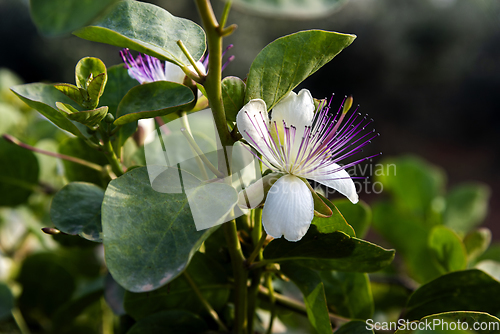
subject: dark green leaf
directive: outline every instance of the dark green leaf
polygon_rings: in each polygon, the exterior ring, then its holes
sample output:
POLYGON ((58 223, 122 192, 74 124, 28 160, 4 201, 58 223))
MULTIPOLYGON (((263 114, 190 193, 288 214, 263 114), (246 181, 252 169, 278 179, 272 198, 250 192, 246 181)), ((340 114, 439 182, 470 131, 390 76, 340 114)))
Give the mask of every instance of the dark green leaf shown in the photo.
POLYGON ((10 89, 22 100, 32 108, 38 111, 61 129, 65 130, 79 137, 83 138, 88 137, 85 135, 86 127, 77 123, 74 123, 62 114, 56 109, 56 102, 60 102, 71 105, 73 107, 78 109, 78 105, 51 84, 34 83, 16 86, 15 86, 10 89))
POLYGON ((306 306, 307 315, 311 324, 316 330, 318 334, 328 334, 332 333, 332 329, 327 306, 324 287, 319 275, 314 271, 300 266, 290 262, 282 265, 281 269, 285 275, 291 279, 300 289, 304 297, 304 302, 306 306))
POLYGON ((240 109, 243 107, 244 103, 246 85, 241 79, 237 77, 230 76, 226 77, 222 80, 222 95, 224 107, 225 112, 227 121, 236 122, 236 116, 240 109))
POLYGON ((373 329, 371 329, 369 325, 367 329, 367 323, 364 321, 357 320, 353 320, 341 326, 335 333, 338 334, 374 334, 373 329))
POLYGON ((345 48, 352 43, 357 36, 317 30, 310 30, 296 33, 280 38, 266 46, 257 56, 251 66, 247 80, 247 88, 244 102, 259 98, 264 100, 269 110, 294 88, 328 62, 345 48))
POLYGON ((409 273, 411 277, 420 282, 426 282, 437 277, 441 274, 439 266, 433 261, 429 261, 433 256, 428 246, 428 240, 429 230, 413 215, 405 214, 398 208, 394 204, 382 202, 373 206, 373 223, 375 228, 403 257, 408 268, 409 273))
POLYGON ((202 28, 190 20, 175 17, 163 9, 154 5, 137 1, 121 1, 106 14, 103 18, 89 26, 78 30, 74 34, 78 37, 89 40, 132 49, 158 58, 162 60, 168 60, 180 66, 190 64, 177 44, 178 39, 182 41, 189 52, 195 60, 200 60, 205 50, 205 34, 202 28))
POLYGON ((104 196, 104 191, 99 187, 90 183, 74 182, 62 188, 53 198, 50 211, 51 218, 56 228, 67 234, 78 235, 88 240, 102 242, 101 211, 101 206, 104 196))
MULTIPOLYGON (((109 163, 103 153, 96 150, 88 146, 84 140, 77 138, 69 138, 60 143, 58 151, 59 153, 75 157, 104 166, 109 163)), ((81 181, 93 183, 99 185, 103 185, 103 175, 97 171, 88 167, 66 160, 62 160, 64 168, 65 177, 71 182, 76 181, 81 181)))
POLYGON ((9 318, 11 315, 11 311, 14 306, 14 297, 9 287, 4 283, 0 283, 0 321, 9 318))
MULTIPOLYGON (((217 183, 218 189, 211 187, 211 194, 205 194, 211 201, 195 201, 188 204, 188 200, 180 185, 179 170, 172 168, 166 169, 155 181, 161 177, 154 190, 151 186, 147 166, 134 169, 111 182, 106 191, 102 209, 103 235, 107 265, 115 280, 130 291, 141 292, 153 290, 170 282, 186 268, 191 258, 208 236, 216 229, 232 206, 227 209, 218 222, 214 221, 210 229, 196 231, 191 206, 195 207, 194 212, 218 212, 218 202, 212 199, 230 197, 230 204, 234 205, 237 201, 236 191, 230 186, 217 183)), ((186 173, 182 173, 183 187, 199 185, 199 181, 186 173)))
POLYGON ((496 296, 500 296, 500 282, 494 279, 490 276, 479 270, 473 269, 446 274, 422 286, 413 293, 408 302, 405 318, 412 320, 418 320, 425 316, 437 313, 452 311, 478 311, 493 314, 500 312, 500 305, 496 296))
POLYGON ((479 228, 479 229, 469 232, 464 238, 463 242, 466 248, 468 256, 468 261, 473 261, 483 254, 488 248, 491 242, 491 236, 492 238, 491 231, 487 228, 479 228))
POLYGON ((333 200, 332 202, 337 208, 345 219, 348 224, 355 230, 357 238, 363 238, 368 231, 370 224, 372 220, 372 213, 370 207, 364 202, 360 200, 357 204, 353 204, 347 199, 333 200))
POLYGON ((41 0, 30 0, 31 15, 34 22, 41 33, 47 36, 60 36, 71 32, 88 24, 104 11, 104 10, 118 0, 53 0, 49 1, 41 0))
MULTIPOLYGON (((489 326, 489 330, 481 330, 473 331, 485 334, 496 334, 500 333, 500 319, 483 312, 469 312, 463 311, 461 312, 447 312, 430 315, 423 318, 418 322, 428 324, 434 324, 430 328, 435 329, 440 332, 442 331, 449 332, 445 329, 451 329, 450 332, 454 332, 459 329, 467 329, 471 330, 476 326, 486 324, 489 326)), ((417 331, 406 328, 407 329, 401 329, 396 331, 395 334, 409 334, 417 331)), ((437 331, 429 330, 419 330, 418 333, 434 333, 437 331)), ((423 328, 424 328, 424 325, 419 325, 423 328)), ((413 325, 415 329, 417 325, 413 325)))
POLYGON ((2 166, 2 171, 0 175, 0 206, 15 206, 24 203, 33 191, 38 187, 39 167, 38 162, 34 154, 30 151, 8 142, 4 139, 0 137, 0 166, 2 166))
MULTIPOLYGON (((145 293, 138 293, 126 292, 124 303, 125 309, 129 315, 138 320, 160 311, 182 309, 190 311, 197 314, 204 314, 206 311, 184 275, 181 275, 166 286, 156 290, 145 293)), ((186 270, 204 297, 216 311, 220 311, 226 304, 228 300, 230 291, 226 274, 220 264, 211 259, 205 254, 197 252, 186 270)))
POLYGON ((446 198, 446 209, 444 215, 444 224, 449 227, 458 232, 467 232, 481 223, 486 216, 491 191, 487 185, 476 183, 462 184, 450 191, 446 198))
POLYGON ((328 304, 333 313, 352 319, 367 319, 372 318, 374 310, 373 298, 372 298, 369 279, 367 274, 361 273, 326 271, 321 271, 319 274, 324 285, 328 304))
MULTIPOLYGON (((108 79, 106 88, 100 100, 100 104, 104 106, 108 106, 108 112, 112 114, 116 120, 118 106, 120 102, 130 89, 138 85, 138 81, 132 78, 128 73, 127 69, 125 69, 123 65, 115 65, 107 69, 108 79)), ((123 145, 128 138, 137 130, 137 122, 132 122, 122 126, 117 136, 120 144, 123 145)))
POLYGON ((346 221, 334 204, 324 197, 319 194, 317 194, 320 199, 329 207, 332 213, 330 217, 326 218, 318 217, 314 217, 312 223, 317 226, 318 232, 323 233, 331 233, 337 231, 341 231, 345 233, 351 237, 356 237, 355 233, 353 229, 346 221))
POLYGON ((340 8, 348 0, 323 0, 321 1, 291 0, 234 0, 234 7, 241 10, 250 11, 260 15, 271 17, 273 19, 279 18, 296 19, 310 19, 324 17, 332 14, 336 10, 340 8))
POLYGON ((192 90, 186 86, 172 82, 162 81, 157 81, 140 85, 133 88, 127 93, 118 106, 117 117, 114 123, 116 125, 121 125, 139 120, 140 119, 166 115, 180 110, 195 99, 192 90))
POLYGON ((98 302, 103 297, 103 285, 104 281, 103 277, 98 277, 97 279, 81 284, 76 291, 72 299, 60 306, 52 317, 52 319, 54 326, 54 332, 63 332, 72 324, 75 319, 83 313, 86 308, 98 302))
POLYGON ((338 231, 333 233, 325 234, 318 232, 316 225, 311 225, 306 235, 299 242, 289 242, 282 238, 273 240, 265 249, 264 254, 265 259, 269 259, 275 262, 281 262, 293 260, 297 263, 307 267, 319 270, 333 270, 359 272, 371 272, 376 271, 390 264, 394 256, 394 250, 387 250, 369 242, 350 237, 345 233, 338 231))
POLYGON ((429 235, 428 245, 433 255, 433 260, 437 262, 443 274, 444 273, 466 269, 467 263, 467 254, 464 245, 456 233, 450 229, 444 226, 435 226, 431 231, 429 235))
POLYGON ((168 311, 162 311, 140 320, 126 333, 129 334, 147 334, 151 333, 174 334, 196 334, 205 332, 208 328, 205 322, 198 316, 190 312, 182 310, 170 310, 168 311))
POLYGON ((419 158, 411 156, 406 156, 393 159, 389 159, 382 162, 385 172, 378 176, 378 181, 382 182, 384 189, 392 193, 396 202, 404 208, 410 210, 419 215, 424 216, 430 210, 432 202, 436 197, 443 194, 445 183, 445 175, 443 171, 435 166, 431 165, 419 158))
POLYGON ((43 314, 49 316, 53 314, 59 306, 68 301, 69 301, 76 287, 73 277, 62 264, 59 258, 55 257, 52 253, 38 253, 27 258, 23 263, 17 280, 22 286, 22 293, 18 300, 21 311, 28 313, 34 313, 43 314))

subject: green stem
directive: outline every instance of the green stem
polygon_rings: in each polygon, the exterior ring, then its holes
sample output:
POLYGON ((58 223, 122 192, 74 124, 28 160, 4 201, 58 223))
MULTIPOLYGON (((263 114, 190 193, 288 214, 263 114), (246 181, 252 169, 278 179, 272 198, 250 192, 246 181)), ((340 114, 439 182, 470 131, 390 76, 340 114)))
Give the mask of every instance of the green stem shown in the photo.
POLYGON ((19 309, 16 307, 17 308, 13 308, 11 312, 14 319, 19 329, 22 334, 29 334, 31 333, 19 309))
POLYGON ((38 153, 53 157, 58 158, 76 163, 87 167, 95 170, 101 172, 103 171, 103 167, 97 164, 84 160, 74 157, 58 153, 48 151, 33 147, 27 144, 23 143, 16 138, 5 133, 2 137, 8 141, 25 149, 38 153))
POLYGON ((106 131, 100 127, 99 128, 103 143, 103 147, 106 158, 107 158, 113 172, 118 177, 124 174, 123 169, 121 163, 118 159, 113 148, 112 144, 106 131))
MULTIPOLYGON (((197 80, 194 81, 200 82, 205 76, 198 67, 195 60, 193 58, 183 43, 182 40, 178 40, 177 43, 177 44, 184 54, 188 60, 194 68, 199 78, 200 79, 196 78, 197 80)), ((192 74, 191 75, 187 75, 191 78, 192 74)), ((188 69, 182 69, 185 71, 188 69)))
POLYGON ((227 0, 226 2, 221 16, 219 28, 219 31, 223 29, 224 29, 225 26, 228 18, 230 9, 232 4, 232 0, 227 0))
POLYGON ((275 305, 276 299, 272 282, 272 273, 268 273, 266 276, 266 284, 268 288, 269 293, 268 295, 270 299, 271 305, 271 312, 269 325, 266 334, 271 334, 276 310, 275 305))
POLYGON ((183 273, 184 276, 195 293, 204 307, 208 312, 213 319, 218 325, 220 330, 227 332, 228 330, 224 324, 220 319, 218 315, 202 294, 201 292, 189 274, 185 271, 183 273))
MULTIPOLYGON (((267 237, 267 234, 264 230, 261 237, 255 246, 255 247, 253 251, 249 257, 247 259, 247 265, 249 266, 257 257, 257 256, 262 254, 262 248, 265 242, 267 237)), ((256 228, 258 227, 254 227, 254 229, 256 228)), ((263 229, 261 228, 260 228, 261 230, 263 229)))
MULTIPOLYGON (((251 284, 249 288, 248 295, 248 309, 247 313, 248 319, 248 332, 253 334, 253 327, 256 307, 257 301, 258 289, 260 285, 263 272, 264 272, 263 268, 258 268, 258 269, 251 271, 251 284)), ((258 261, 262 260, 262 246, 259 246, 259 241, 263 239, 262 236, 262 223, 261 225, 262 209, 258 208, 252 211, 252 215, 253 227, 251 233, 254 249, 252 254, 256 252, 256 257, 258 261)))
POLYGON ((234 280, 234 290, 235 316, 234 333, 237 334, 247 333, 246 329, 247 327, 247 284, 248 272, 245 267, 245 259, 241 247, 239 239, 235 220, 231 220, 223 225, 226 240, 232 263, 234 280))
MULTIPOLYGON (((208 48, 210 53, 208 68, 208 73, 204 85, 209 101, 216 127, 223 147, 227 146, 231 146, 234 142, 231 136, 226 122, 226 118, 222 100, 222 92, 221 83, 222 77, 221 73, 222 65, 222 38, 219 33, 219 25, 216 18, 209 0, 195 0, 207 35, 208 48)), ((224 165, 219 163, 219 168, 223 168, 224 165)), ((220 155, 225 155, 223 151, 220 155)))

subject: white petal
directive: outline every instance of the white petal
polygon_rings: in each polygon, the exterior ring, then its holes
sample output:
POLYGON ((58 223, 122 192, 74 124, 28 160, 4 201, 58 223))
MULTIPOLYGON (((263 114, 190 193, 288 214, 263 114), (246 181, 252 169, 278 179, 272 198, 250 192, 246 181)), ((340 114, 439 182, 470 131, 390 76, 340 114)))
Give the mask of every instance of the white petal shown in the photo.
POLYGON ((341 167, 337 164, 331 164, 331 165, 321 168, 309 173, 301 175, 303 177, 315 181, 335 190, 347 197, 354 204, 358 202, 358 196, 355 185, 352 179, 346 170, 342 170, 332 173, 332 171, 341 167))
POLYGON ((273 127, 275 121, 283 143, 284 136, 283 121, 284 121, 287 127, 294 126, 296 130, 293 143, 291 143, 291 152, 290 152, 292 159, 297 156, 297 155, 306 126, 311 126, 313 121, 315 108, 314 101, 310 93, 307 89, 302 89, 297 95, 292 91, 273 108, 271 116, 272 125, 273 127))
POLYGON ((165 81, 168 81, 182 84, 184 80, 185 76, 185 74, 180 67, 170 62, 165 61, 165 81))
POLYGON ((262 99, 253 99, 246 104, 238 113, 236 120, 239 132, 248 143, 258 151, 271 163, 276 166, 280 166, 279 165, 274 155, 269 147, 272 147, 272 139, 268 133, 268 129, 269 121, 266 104, 262 99))
POLYGON ((298 241, 305 235, 309 227, 314 216, 314 206, 312 194, 302 180, 292 175, 287 174, 279 179, 271 188, 268 194, 263 208, 262 223, 267 233, 275 238, 279 238, 283 235, 286 240, 291 241, 298 241))
POLYGON ((284 120, 287 126, 294 125, 298 130, 301 129, 303 130, 305 126, 310 126, 312 123, 315 108, 314 101, 310 93, 307 89, 303 89, 297 94, 292 91, 275 106, 272 111, 271 121, 276 121, 278 125, 281 125, 284 120))

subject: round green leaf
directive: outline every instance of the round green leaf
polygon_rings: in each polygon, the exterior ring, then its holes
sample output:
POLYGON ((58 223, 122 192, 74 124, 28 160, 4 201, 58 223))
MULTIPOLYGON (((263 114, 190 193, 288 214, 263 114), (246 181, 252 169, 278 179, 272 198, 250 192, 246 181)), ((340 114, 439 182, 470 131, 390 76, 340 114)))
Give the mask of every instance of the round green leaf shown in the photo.
POLYGON ((101 206, 104 196, 104 191, 99 187, 89 183, 75 182, 67 185, 60 190, 53 198, 50 211, 51 218, 56 228, 67 234, 78 235, 88 240, 102 242, 101 213, 101 206))
POLYGON ((20 85, 12 87, 11 90, 22 100, 32 108, 35 109, 57 126, 62 129, 82 138, 89 137, 86 134, 86 127, 78 123, 74 123, 58 111, 56 107, 56 102, 68 104, 77 109, 79 108, 77 104, 57 89, 52 84, 36 83, 32 83, 30 84, 20 85))
POLYGON ((4 283, 0 283, 0 320, 3 320, 10 317, 12 308, 14 307, 14 298, 12 293, 9 287, 4 283))
MULTIPOLYGON (((179 188, 179 193, 165 193, 157 192, 151 186, 147 166, 134 169, 122 176, 110 182, 105 194, 102 210, 103 237, 106 253, 106 262, 114 279, 129 291, 138 292, 150 291, 165 285, 179 275, 187 266, 193 255, 205 240, 218 226, 197 232, 186 195, 179 188)), ((170 167, 163 174, 161 185, 171 191, 179 182, 179 170, 170 167), (168 186, 174 184, 173 188, 168 186)), ((235 204, 238 196, 232 187, 220 187, 220 193, 213 192, 211 198, 217 198, 233 189, 235 204)), ((187 173, 182 173, 184 184, 200 184, 195 178, 188 179, 187 173)), ((201 203, 197 211, 209 210, 211 203, 201 203)))
POLYGON ((160 333, 165 334, 196 334, 205 332, 208 328, 205 322, 198 316, 190 312, 183 310, 171 310, 169 311, 162 311, 145 318, 137 322, 126 334, 160 333))
POLYGON ((38 162, 33 152, 30 151, 8 142, 4 138, 0 138, 0 166, 2 166, 2 172, 0 175, 0 206, 15 206, 24 203, 33 191, 38 187, 39 167, 38 162))
POLYGON ((462 184, 450 191, 446 198, 446 209, 444 213, 444 224, 449 227, 458 232, 467 232, 482 222, 486 216, 488 208, 488 204, 491 192, 489 187, 487 185, 478 183, 462 184))
POLYGON ((268 16, 273 18, 302 19, 310 19, 324 17, 332 14, 336 10, 340 8, 348 0, 320 0, 318 1, 302 0, 235 0, 234 5, 236 9, 253 12, 259 15, 268 16))
POLYGON ((478 311, 496 314, 500 311, 500 305, 496 296, 500 296, 500 282, 480 270, 474 269, 450 273, 442 276, 422 286, 413 293, 408 302, 405 318, 411 320, 418 320, 425 316, 437 313, 452 311, 478 311))
POLYGON ((152 118, 158 116, 163 116, 180 110, 194 100, 194 95, 191 89, 186 86, 176 83, 165 81, 157 81, 140 85, 133 88, 127 93, 118 106, 117 117, 114 123, 116 125, 121 125, 139 120, 145 118, 152 118))
POLYGON ((450 229, 444 226, 435 226, 429 234, 428 245, 433 255, 433 260, 437 262, 443 273, 446 273, 452 271, 456 271, 465 269, 467 264, 467 256, 465 247, 456 233, 450 229))
MULTIPOLYGON (((183 309, 198 314, 210 315, 206 311, 184 275, 181 275, 166 286, 150 292, 142 293, 125 292, 124 305, 127 314, 131 315, 134 319, 139 320, 161 311, 183 309)), ((219 311, 226 305, 229 298, 230 288, 225 271, 222 266, 203 253, 196 252, 186 271, 204 297, 215 311, 219 311)))
POLYGON ((191 65, 177 44, 180 39, 194 59, 199 60, 205 52, 205 34, 202 28, 190 20, 175 17, 165 10, 154 5, 138 1, 126 0, 118 3, 101 19, 91 25, 78 30, 74 34, 79 37, 87 40, 109 44, 125 48, 129 48, 158 58, 162 60, 168 60, 180 66, 191 65))
POLYGON ((393 196, 396 202, 403 207, 423 216, 428 212, 431 207, 432 202, 437 196, 441 196, 444 192, 445 180, 445 175, 442 170, 434 166, 419 158, 411 156, 406 156, 393 159, 389 159, 382 162, 385 171, 382 175, 378 175, 378 181, 382 182, 384 189, 390 192, 393 196))
POLYGON ((258 98, 263 99, 266 103, 268 110, 272 109, 285 95, 307 78, 332 59, 345 48, 353 42, 357 36, 318 30, 310 30, 296 33, 279 38, 268 45, 257 55, 251 66, 247 80, 247 86, 245 98, 245 102, 258 98))
POLYGON ((224 108, 227 120, 232 122, 236 122, 236 116, 239 111, 243 106, 244 102, 246 86, 244 82, 238 77, 228 76, 230 77, 225 77, 222 81, 222 95, 224 108))
POLYGON ((381 247, 366 241, 351 237, 344 233, 339 231, 326 234, 320 233, 315 225, 311 225, 305 236, 299 242, 290 242, 282 238, 273 240, 264 250, 264 258, 276 262, 281 262, 293 260, 296 263, 311 268, 319 270, 333 270, 359 272, 371 272, 379 270, 391 263, 394 257, 394 250, 386 250, 381 247))

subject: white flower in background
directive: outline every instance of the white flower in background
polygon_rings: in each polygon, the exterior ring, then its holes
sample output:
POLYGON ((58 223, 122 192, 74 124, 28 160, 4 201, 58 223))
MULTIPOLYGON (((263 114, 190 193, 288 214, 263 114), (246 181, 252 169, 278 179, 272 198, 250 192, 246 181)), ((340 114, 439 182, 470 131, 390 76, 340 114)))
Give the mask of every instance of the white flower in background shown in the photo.
POLYGON ((280 101, 273 109, 269 118, 266 103, 260 99, 250 100, 237 114, 237 126, 244 139, 262 155, 262 163, 278 175, 279 179, 270 188, 264 204, 262 219, 263 225, 267 233, 276 239, 283 235, 288 241, 298 241, 306 234, 314 215, 314 206, 312 194, 305 182, 312 180, 336 190, 348 198, 353 203, 358 203, 358 197, 353 180, 345 169, 374 156, 368 157, 340 166, 341 161, 361 151, 377 134, 371 131, 365 132, 365 127, 373 121, 355 112, 343 123, 344 119, 352 104, 352 98, 345 99, 343 105, 335 114, 330 112, 330 103, 322 102, 316 110, 313 98, 308 90, 304 89, 297 94, 292 91, 280 101))

